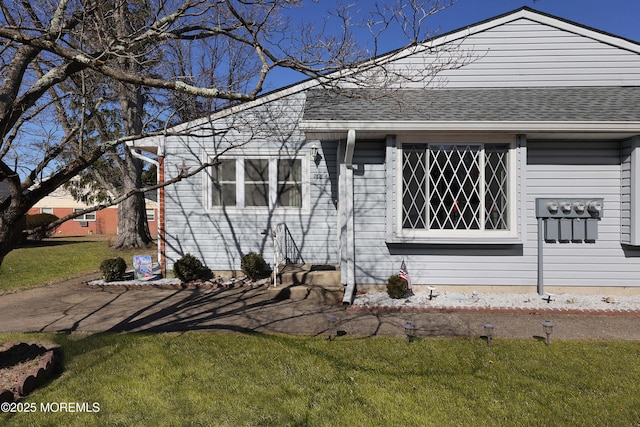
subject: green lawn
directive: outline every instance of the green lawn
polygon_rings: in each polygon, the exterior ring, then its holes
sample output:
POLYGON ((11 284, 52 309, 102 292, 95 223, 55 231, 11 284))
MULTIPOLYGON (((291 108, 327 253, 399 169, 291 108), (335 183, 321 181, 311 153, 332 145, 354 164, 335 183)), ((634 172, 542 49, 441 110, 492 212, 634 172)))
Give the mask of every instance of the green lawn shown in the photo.
MULTIPOLYGON (((131 426, 163 425, 264 426, 359 426, 363 425, 420 426, 540 425, 567 426, 640 426, 640 345, 636 342, 554 341, 550 347, 537 340, 495 340, 491 349, 480 339, 417 339, 409 345, 400 337, 351 338, 341 337, 331 343, 321 338, 191 332, 180 334, 0 334, 0 342, 46 340, 63 346, 66 368, 62 376, 30 395, 25 402, 35 404, 37 413, 0 414, 0 425, 131 426), (99 413, 42 413, 40 404, 57 406, 69 402, 99 406, 99 413)), ((0 269, 0 291, 35 286, 96 271, 103 258, 121 256, 131 263, 131 253, 113 253, 104 239, 57 239, 11 252, 0 269)))
POLYGON ((143 251, 114 251, 109 248, 111 242, 108 237, 100 236, 85 236, 83 237, 59 237, 46 239, 41 242, 30 242, 23 247, 10 252, 5 258, 0 268, 0 292, 3 292, 43 285, 99 271, 100 262, 105 259, 119 256, 123 257, 128 264, 132 264, 132 255, 137 254, 152 254, 156 260, 156 253, 155 248, 143 251))
POLYGON ((182 334, 27 335, 21 334, 0 334, 0 341, 46 339, 63 345, 66 359, 66 371, 62 376, 30 396, 26 401, 37 405, 58 402, 99 403, 98 413, 36 413, 0 415, 0 424, 15 426, 36 425, 94 426, 199 425, 228 426, 362 426, 367 425, 400 426, 529 426, 638 426, 640 421, 640 345, 634 342, 556 341, 550 346, 535 340, 496 340, 490 349, 481 339, 418 339, 409 345, 400 337, 351 338, 343 337, 329 343, 321 338, 190 332, 182 334))

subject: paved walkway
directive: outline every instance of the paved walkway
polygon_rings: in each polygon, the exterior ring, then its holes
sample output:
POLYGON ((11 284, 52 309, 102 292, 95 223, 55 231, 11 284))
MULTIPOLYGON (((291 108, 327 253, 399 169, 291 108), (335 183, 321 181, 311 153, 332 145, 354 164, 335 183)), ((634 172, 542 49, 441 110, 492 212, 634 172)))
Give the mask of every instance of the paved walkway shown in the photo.
POLYGON ((637 313, 622 315, 587 315, 548 313, 503 313, 486 311, 476 312, 457 311, 445 312, 414 311, 408 312, 377 312, 356 310, 337 304, 322 303, 312 299, 295 300, 275 298, 272 287, 198 290, 136 289, 90 286, 83 284, 90 278, 82 278, 37 288, 0 295, 0 332, 19 331, 84 332, 156 332, 192 330, 315 335, 327 335, 329 324, 326 317, 335 316, 337 334, 351 336, 404 335, 403 322, 412 321, 416 326, 418 336, 480 336, 483 332, 482 324, 487 321, 495 323, 495 337, 533 338, 542 335, 541 320, 550 319, 556 323, 553 334, 554 339, 605 339, 640 340, 640 317, 637 313))

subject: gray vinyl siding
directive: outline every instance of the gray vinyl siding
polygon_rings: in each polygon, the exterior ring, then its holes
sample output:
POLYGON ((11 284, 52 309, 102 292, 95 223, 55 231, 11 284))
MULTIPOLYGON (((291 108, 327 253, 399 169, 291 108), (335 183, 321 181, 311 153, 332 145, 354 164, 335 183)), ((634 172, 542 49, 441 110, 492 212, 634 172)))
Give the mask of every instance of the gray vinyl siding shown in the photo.
POLYGON ((640 85, 640 55, 615 47, 591 38, 523 18, 472 35, 450 43, 450 51, 408 57, 397 62, 398 69, 424 68, 428 64, 436 64, 436 68, 444 68, 433 79, 432 85, 449 88, 490 86, 496 87, 575 86, 640 85))
POLYGON ((389 255, 385 242, 386 238, 386 215, 387 198, 385 157, 386 143, 385 139, 375 141, 357 141, 353 160, 354 168, 354 208, 356 283, 383 283, 390 274, 392 267, 392 259, 389 255))
MULTIPOLYGON (((395 147, 392 141, 369 142, 362 144, 358 140, 353 162, 359 166, 354 174, 355 223, 356 231, 356 282, 360 284, 384 284, 390 275, 397 274, 403 260, 414 284, 455 285, 536 285, 536 256, 523 256, 522 245, 399 244, 388 243, 391 239, 387 226, 389 216, 393 217, 390 226, 395 227, 396 215, 393 211, 399 191, 395 184, 396 163, 395 147), (391 204, 387 205, 387 197, 391 199, 391 204), (386 164, 381 163, 386 154, 386 164), (386 185, 381 185, 386 176, 386 185), (362 161, 370 163, 361 165, 362 161)), ((517 176, 523 176, 520 172, 522 162, 526 161, 526 147, 520 147, 515 166, 517 176)), ((517 184, 516 193, 519 201, 522 193, 522 184, 517 184)), ((518 228, 526 229, 520 225, 523 213, 518 208, 518 228)))
MULTIPOLYGON (((385 142, 357 145, 354 161, 358 166, 354 179, 356 242, 356 282, 360 284, 383 284, 389 276, 398 272, 400 265, 404 261, 414 284, 453 285, 479 286, 484 285, 514 285, 535 286, 537 279, 537 222, 534 209, 535 197, 604 197, 604 215, 599 224, 599 237, 596 243, 544 244, 544 286, 640 286, 640 253, 621 246, 621 142, 614 141, 528 141, 518 155, 519 174, 527 178, 518 191, 524 193, 517 198, 522 209, 519 214, 522 230, 522 244, 508 245, 407 245, 387 243, 385 233, 386 214, 385 194, 393 194, 397 198, 397 189, 380 185, 386 172, 385 166, 379 162, 385 154, 385 142)), ((395 169, 394 161, 386 162, 395 169)))
POLYGON ((242 115, 219 120, 214 125, 217 130, 216 138, 212 138, 206 130, 200 128, 201 137, 168 137, 165 142, 165 167, 166 179, 174 178, 182 162, 193 168, 213 154, 222 152, 230 146, 239 145, 223 154, 229 156, 260 154, 275 154, 282 158, 305 156, 308 166, 306 178, 309 182, 310 206, 308 211, 289 211, 261 209, 212 209, 208 206, 210 173, 204 171, 165 189, 167 268, 172 269, 174 261, 187 253, 197 256, 209 267, 216 270, 239 270, 241 257, 248 252, 262 253, 268 263, 273 265, 273 243, 271 232, 278 223, 285 222, 305 262, 314 263, 337 263, 337 213, 336 209, 337 191, 336 161, 337 145, 331 142, 308 141, 297 126, 304 100, 304 94, 296 94, 251 110, 242 115), (309 149, 316 142, 321 161, 317 164, 310 158, 309 149))
POLYGON ((640 258, 631 251, 625 250, 621 245, 621 211, 622 207, 621 188, 620 141, 573 141, 569 142, 555 141, 529 142, 527 201, 529 214, 528 239, 525 252, 535 253, 537 240, 533 211, 533 204, 536 197, 604 197, 603 217, 598 226, 598 241, 593 243, 544 244, 544 268, 545 285, 570 286, 640 286, 640 258))

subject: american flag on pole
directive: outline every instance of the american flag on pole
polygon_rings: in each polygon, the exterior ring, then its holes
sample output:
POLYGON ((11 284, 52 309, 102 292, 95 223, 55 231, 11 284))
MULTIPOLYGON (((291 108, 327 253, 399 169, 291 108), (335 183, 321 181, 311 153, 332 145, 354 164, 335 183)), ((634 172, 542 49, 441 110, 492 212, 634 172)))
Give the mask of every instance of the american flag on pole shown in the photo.
POLYGON ((407 270, 405 262, 403 260, 398 274, 400 278, 401 278, 407 282, 409 290, 412 290, 412 284, 409 276, 407 270))

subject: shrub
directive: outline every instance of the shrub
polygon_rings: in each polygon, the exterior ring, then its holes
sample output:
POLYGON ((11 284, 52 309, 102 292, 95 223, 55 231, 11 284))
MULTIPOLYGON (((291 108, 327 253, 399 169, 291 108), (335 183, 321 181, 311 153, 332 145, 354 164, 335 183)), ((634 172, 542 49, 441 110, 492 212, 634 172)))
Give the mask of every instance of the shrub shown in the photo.
MULTIPOLYGON (((26 223, 25 228, 27 231, 31 231, 40 227, 43 227, 59 219, 56 215, 44 213, 28 215, 25 216, 26 223)), ((30 239, 37 240, 42 240, 43 238, 51 236, 54 232, 56 228, 49 230, 38 230, 37 232, 28 234, 30 239)))
POLYGON ((241 270, 245 275, 253 280, 263 278, 268 276, 270 272, 268 267, 262 255, 260 254, 251 252, 242 257, 241 264, 241 270))
POLYGON ((173 269, 176 276, 178 278, 183 282, 190 282, 195 280, 208 278, 211 274, 211 270, 204 266, 200 260, 189 253, 186 254, 174 263, 173 269))
POLYGON ((103 260, 100 266, 100 269, 103 274, 104 280, 107 282, 117 281, 122 279, 126 270, 126 263, 124 259, 120 257, 109 259, 103 260))
POLYGON ((405 297, 408 292, 408 283, 398 275, 393 275, 389 277, 387 284, 387 292, 390 297, 394 299, 399 299, 405 297))

